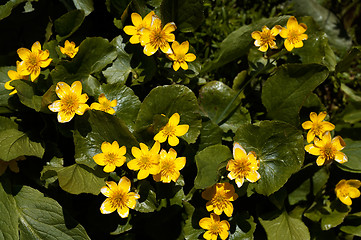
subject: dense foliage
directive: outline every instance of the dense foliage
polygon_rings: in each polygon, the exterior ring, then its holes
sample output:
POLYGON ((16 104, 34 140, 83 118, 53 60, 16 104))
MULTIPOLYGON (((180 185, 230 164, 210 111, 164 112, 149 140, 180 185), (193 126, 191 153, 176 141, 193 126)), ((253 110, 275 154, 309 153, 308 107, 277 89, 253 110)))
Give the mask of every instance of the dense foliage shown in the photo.
POLYGON ((207 0, 12 0, 1 2, 0 11, 0 106, 0 239, 217 239, 357 239, 361 237, 361 94, 361 3, 357 1, 273 0, 267 1, 207 0))

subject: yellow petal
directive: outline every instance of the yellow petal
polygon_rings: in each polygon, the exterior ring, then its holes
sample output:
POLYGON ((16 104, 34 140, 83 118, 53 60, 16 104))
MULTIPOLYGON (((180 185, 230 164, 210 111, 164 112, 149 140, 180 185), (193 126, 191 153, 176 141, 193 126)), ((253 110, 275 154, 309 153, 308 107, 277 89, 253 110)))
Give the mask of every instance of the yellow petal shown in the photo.
POLYGON ((101 149, 103 153, 107 153, 112 152, 113 148, 112 149, 112 144, 108 142, 103 142, 101 146, 101 149))
POLYGON ((185 135, 188 131, 189 129, 189 125, 185 124, 183 125, 179 125, 175 127, 175 135, 179 137, 180 136, 181 136, 185 135))
POLYGON ((180 65, 183 70, 187 70, 188 69, 188 65, 185 61, 181 61, 180 64, 180 65))
POLYGON ((131 187, 131 183, 129 179, 127 177, 123 176, 120 180, 118 184, 118 188, 125 192, 129 192, 131 187))
POLYGON ((249 172, 246 178, 247 180, 251 182, 255 182, 260 179, 261 176, 260 175, 257 171, 253 171, 249 172))
POLYGON ((192 54, 194 53, 189 53, 187 54, 186 54, 184 59, 186 60, 184 61, 190 62, 194 61, 196 59, 196 55, 192 54))
POLYGON ((347 184, 351 186, 352 187, 357 188, 361 187, 361 181, 356 179, 351 179, 347 181, 347 184))
POLYGON ((149 175, 149 171, 148 171, 141 169, 140 169, 137 175, 138 180, 141 180, 147 178, 149 175))
POLYGON ((90 108, 89 107, 87 104, 79 104, 78 110, 77 108, 75 111, 75 113, 79 115, 83 115, 86 110, 90 108))
POLYGON ((132 170, 136 171, 140 169, 138 163, 139 162, 135 159, 132 160, 127 163, 127 167, 131 170, 132 170))
POLYGON ((238 177, 238 179, 237 177, 235 181, 236 183, 238 188, 239 188, 243 185, 244 181, 244 177, 238 177))
POLYGON ((348 160, 347 156, 343 153, 341 152, 337 152, 335 155, 335 161, 336 161, 342 164, 343 163, 347 162, 348 160))
POLYGON ((40 50, 41 52, 41 45, 39 41, 36 42, 32 45, 31 50, 33 52, 38 52, 40 50))
POLYGON ((132 13, 131 15, 131 19, 134 26, 138 26, 142 24, 142 17, 137 13, 132 13))
POLYGON ((315 132, 313 130, 309 130, 307 134, 307 142, 309 143, 313 141, 314 141, 315 137, 315 132))
POLYGON ((301 41, 299 41, 295 43, 294 46, 295 48, 299 48, 303 47, 303 42, 301 41))
POLYGON ((129 208, 127 207, 118 207, 117 210, 117 212, 121 218, 127 218, 129 214, 129 208))
POLYGON ((262 45, 261 45, 259 49, 261 52, 266 52, 268 49, 268 44, 267 43, 262 45))
POLYGON ((143 51, 144 54, 148 56, 150 56, 154 54, 154 53, 159 49, 154 46, 148 43, 148 44, 145 45, 143 51))
POLYGON ((226 206, 224 210, 224 213, 229 217, 231 217, 233 213, 233 207, 232 203, 228 202, 225 204, 226 206))
POLYGON ((310 121, 304 121, 306 122, 302 123, 302 128, 306 130, 309 129, 311 129, 313 127, 313 123, 310 121))
POLYGON ((340 201, 346 205, 350 206, 351 204, 352 206, 352 201, 350 197, 348 196, 344 196, 346 197, 339 197, 340 201))
POLYGON ((94 104, 93 102, 90 106, 90 108, 96 110, 100 110, 101 106, 99 103, 94 102, 94 104))
POLYGON ((274 26, 271 30, 271 35, 276 36, 281 32, 282 28, 280 25, 278 25, 274 26))
POLYGON ((67 114, 63 111, 60 111, 57 116, 58 122, 63 123, 65 123, 71 121, 74 116, 75 116, 75 112, 73 113, 67 114))
POLYGON ((184 54, 188 52, 189 48, 189 42, 187 41, 185 41, 181 43, 179 50, 179 52, 184 54))
POLYGON ((164 134, 163 131, 161 131, 155 135, 153 139, 158 142, 162 143, 166 141, 167 137, 168 136, 164 134))
POLYGON ((227 239, 227 238, 229 234, 229 232, 223 228, 222 229, 219 233, 220 238, 223 240, 227 239))
POLYGON ((58 82, 56 86, 56 90, 55 90, 58 97, 61 99, 65 98, 69 93, 70 91, 70 87, 67 83, 63 82, 58 82))
POLYGON ((284 43, 285 48, 289 51, 292 51, 294 47, 294 45, 288 40, 290 39, 286 39, 284 43))
POLYGON ((116 168, 115 164, 109 163, 107 163, 103 169, 104 172, 108 173, 113 172, 116 168))
POLYGON ((32 82, 33 82, 37 79, 40 74, 40 67, 36 67, 36 69, 35 67, 31 73, 30 77, 32 82))
POLYGON ((28 49, 24 48, 19 48, 17 51, 18 56, 22 59, 20 60, 27 61, 29 56, 31 53, 32 52, 28 49))
POLYGON ((132 147, 131 151, 133 156, 135 157, 133 158, 140 158, 142 156, 142 152, 139 148, 135 147, 132 147))
POLYGON ((109 198, 107 198, 102 204, 100 208, 101 213, 104 214, 109 214, 115 211, 116 209, 116 207, 111 204, 111 202, 109 198))
POLYGON ((176 60, 173 64, 173 68, 175 72, 176 71, 180 68, 180 63, 177 61, 176 60))
POLYGON ((71 91, 72 92, 78 96, 80 96, 82 91, 82 85, 80 81, 74 81, 72 84, 70 89, 71 91))
POLYGON ((342 138, 343 137, 337 136, 333 138, 331 142, 332 142, 332 146, 336 148, 337 151, 339 151, 343 149, 346 145, 346 144, 342 138))
POLYGON ((335 125, 329 122, 323 122, 321 123, 322 125, 322 129, 325 131, 333 131, 331 130, 335 129, 335 125))
POLYGON ((322 166, 325 162, 325 158, 323 156, 319 156, 316 160, 316 164, 319 166, 322 166))
POLYGON ((101 166, 105 166, 106 165, 105 158, 103 153, 99 153, 99 154, 94 155, 93 158, 96 163, 101 166))
POLYGON ((176 158, 175 165, 175 166, 178 171, 184 168, 184 167, 186 163, 186 157, 179 157, 181 158, 176 158))
POLYGON ((202 218, 199 222, 199 226, 204 229, 208 229, 207 230, 211 228, 213 222, 211 218, 205 217, 206 218, 202 218))
POLYGON ((168 136, 168 142, 170 146, 177 146, 179 144, 179 140, 176 136, 172 135, 170 136, 168 136))
POLYGON ((103 186, 100 190, 100 191, 104 196, 109 197, 110 197, 112 193, 111 189, 107 186, 103 186))
POLYGON ((167 54, 171 54, 172 52, 171 48, 168 42, 166 42, 166 43, 160 46, 160 50, 164 53, 167 54))
POLYGON ((126 148, 127 147, 123 146, 122 147, 121 146, 117 152, 117 154, 121 155, 122 156, 126 154, 126 148))
POLYGON ((321 154, 320 148, 317 147, 313 144, 309 144, 305 146, 305 150, 309 153, 313 155, 316 155, 317 156, 321 154))
POLYGON ((297 19, 293 16, 291 16, 288 20, 287 25, 287 29, 293 29, 298 28, 298 23, 297 19))
POLYGON ((128 35, 134 35, 138 33, 138 31, 136 27, 128 25, 129 26, 125 26, 123 29, 124 32, 128 35))
POLYGON ((307 29, 307 28, 306 24, 302 23, 300 23, 299 26, 298 30, 299 28, 299 33, 304 33, 307 29))
MULTIPOLYGON (((318 116, 315 112, 311 112, 309 116, 311 121, 314 123, 317 123, 319 121, 319 117, 318 116)), ((323 113, 320 113, 321 117, 323 116, 321 114, 323 113)), ((323 120, 322 118, 321 122, 323 120)))
POLYGON ((48 106, 49 110, 51 110, 53 112, 60 112, 61 110, 62 103, 61 100, 57 100, 55 101, 51 104, 48 106))
POLYGON ((261 32, 259 31, 255 31, 251 33, 252 38, 256 40, 260 40, 261 38, 261 32))
POLYGON ((174 22, 169 22, 171 23, 168 23, 164 26, 163 31, 166 33, 170 33, 176 30, 176 26, 174 22))
POLYGON ((179 49, 180 45, 177 41, 174 41, 172 44, 172 48, 175 55, 179 55, 180 53, 179 49))
POLYGON ((160 144, 159 142, 155 142, 152 148, 151 148, 149 152, 151 153, 149 154, 155 155, 159 153, 160 149, 160 144))
POLYGON ((289 30, 285 28, 282 28, 281 32, 279 33, 282 38, 288 38, 289 32, 289 30))
POLYGON ((349 190, 349 194, 350 198, 356 198, 360 197, 360 191, 358 189, 354 188, 350 188, 349 190))

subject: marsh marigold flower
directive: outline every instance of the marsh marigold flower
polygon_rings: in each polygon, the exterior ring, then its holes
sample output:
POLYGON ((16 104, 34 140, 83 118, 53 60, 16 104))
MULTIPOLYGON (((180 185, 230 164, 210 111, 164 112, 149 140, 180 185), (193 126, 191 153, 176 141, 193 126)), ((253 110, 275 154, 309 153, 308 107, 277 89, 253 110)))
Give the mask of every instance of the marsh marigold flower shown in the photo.
POLYGON ((276 43, 275 42, 275 38, 280 32, 282 28, 280 25, 276 25, 270 30, 267 26, 263 26, 262 28, 262 32, 258 31, 254 31, 251 35, 253 39, 255 39, 254 45, 258 47, 260 51, 265 52, 269 49, 267 48, 270 47, 272 49, 277 49, 276 43))
POLYGON ((136 147, 132 147, 131 152, 132 150, 132 154, 135 158, 127 163, 128 168, 135 171, 139 170, 137 177, 139 180, 144 179, 149 176, 149 173, 153 175, 158 174, 160 170, 159 165, 159 158, 160 144, 159 142, 155 142, 153 146, 149 151, 148 147, 144 143, 140 143, 140 149, 136 147))
POLYGON ((167 154, 166 150, 161 150, 160 155, 160 162, 159 160, 160 171, 157 175, 153 175, 153 179, 158 182, 161 181, 164 183, 170 183, 171 181, 176 182, 178 179, 180 175, 180 170, 185 166, 186 162, 186 158, 184 157, 178 157, 177 159, 177 152, 172 148, 170 148, 168 153, 167 154))
POLYGON ((206 217, 207 218, 202 218, 199 222, 199 226, 207 230, 203 235, 203 237, 207 240, 215 240, 218 238, 218 234, 222 240, 224 240, 228 237, 229 233, 230 225, 228 221, 224 220, 220 221, 220 217, 217 214, 211 213, 210 218, 206 217))
POLYGON ((354 179, 348 180, 343 179, 336 185, 335 190, 336 196, 338 197, 340 201, 346 205, 350 206, 352 203, 351 197, 352 198, 357 198, 360 196, 360 192, 358 189, 361 185, 361 181, 359 180, 354 179))
POLYGON ((64 44, 64 47, 60 46, 60 51, 64 54, 70 57, 70 58, 74 58, 77 53, 79 49, 79 47, 74 47, 76 46, 74 42, 69 42, 67 39, 64 44))
POLYGON ((144 18, 144 19, 137 13, 132 13, 131 15, 131 19, 134 26, 128 25, 123 28, 124 32, 128 35, 132 36, 129 40, 131 44, 135 44, 140 43, 140 38, 142 34, 142 29, 149 29, 150 27, 152 22, 153 16, 156 16, 153 10, 151 12, 147 14, 144 18))
POLYGON ((189 42, 187 41, 185 41, 180 44, 176 41, 175 40, 172 44, 172 47, 173 53, 169 54, 168 57, 173 61, 173 68, 176 72, 180 67, 185 70, 189 69, 188 68, 188 66, 187 62, 191 62, 195 60, 196 58, 196 56, 192 53, 187 53, 189 49, 189 42))
POLYGON ((233 159, 229 160, 226 169, 229 171, 228 178, 232 180, 234 179, 238 187, 242 186, 244 182, 244 177, 250 182, 255 182, 260 179, 260 175, 257 171, 259 168, 259 160, 257 160, 255 154, 252 152, 247 153, 239 143, 235 143, 233 149, 233 159))
POLYGON ((120 167, 121 166, 125 163, 126 159, 125 155, 126 153, 126 148, 127 147, 123 146, 119 148, 117 141, 115 141, 111 144, 108 142, 103 142, 101 146, 102 153, 96 154, 93 158, 96 163, 101 166, 105 166, 103 170, 108 173, 114 171, 116 167, 120 167))
POLYGON ((17 52, 19 56, 22 60, 19 64, 19 73, 22 75, 30 75, 31 81, 35 81, 40 74, 41 67, 42 68, 48 67, 52 60, 52 59, 47 57, 49 57, 49 51, 47 50, 41 50, 41 46, 40 42, 37 41, 32 45, 31 50, 25 48, 21 48, 17 50, 17 52))
POLYGON ((154 140, 159 142, 161 143, 165 142, 168 137, 168 141, 169 145, 174 146, 178 145, 179 141, 178 137, 182 136, 186 134, 190 126, 186 124, 182 125, 178 125, 180 121, 180 116, 178 113, 174 113, 170 118, 167 124, 161 129, 159 133, 158 133, 154 136, 154 140))
POLYGON ((215 214, 220 215, 221 215, 223 211, 228 217, 231 217, 233 212, 233 206, 231 202, 232 201, 236 200, 238 197, 232 184, 231 184, 227 182, 223 183, 217 183, 211 187, 208 188, 202 192, 202 198, 203 198, 209 201, 206 204, 206 208, 209 212, 213 210, 215 214))
POLYGON ((322 112, 317 115, 315 112, 311 112, 310 115, 310 120, 312 121, 305 121, 302 125, 303 128, 307 130, 308 128, 309 130, 307 134, 307 142, 312 142, 316 135, 317 136, 322 139, 322 137, 325 132, 332 131, 335 127, 332 123, 325 121, 324 120, 327 114, 326 112, 322 112))
POLYGON ((284 43, 285 47, 288 51, 292 51, 293 48, 299 48, 303 47, 303 40, 307 40, 308 38, 307 34, 303 33, 307 30, 307 26, 303 23, 298 24, 298 23, 297 19, 293 16, 291 16, 288 20, 287 24, 287 28, 282 27, 280 34, 281 37, 286 39, 284 43))
POLYGON ((117 104, 117 100, 115 99, 111 101, 106 98, 104 93, 102 93, 98 98, 99 103, 92 103, 90 107, 91 109, 98 110, 106 112, 110 114, 114 114, 115 112, 116 111, 112 108, 115 107, 117 104))
POLYGON ((330 132, 326 132, 323 136, 321 140, 316 137, 315 136, 314 140, 313 144, 310 144, 305 146, 305 150, 310 154, 318 156, 316 162, 318 166, 321 166, 326 163, 327 164, 334 160, 342 164, 348 161, 347 157, 344 153, 340 152, 345 146, 346 145, 342 138, 343 137, 338 136, 334 137, 331 141, 331 136, 330 132))
POLYGON ((8 90, 14 90, 8 94, 10 95, 14 95, 13 94, 17 93, 17 90, 12 86, 10 84, 13 80, 24 79, 24 80, 28 80, 29 75, 21 75, 19 72, 19 65, 20 61, 17 61, 16 63, 17 67, 17 71, 11 70, 8 71, 8 75, 10 79, 10 80, 5 83, 4 87, 8 90))
POLYGON ((76 114, 81 115, 90 107, 86 103, 88 97, 86 93, 82 93, 82 85, 80 81, 76 81, 72 83, 71 88, 66 82, 58 82, 55 89, 57 96, 61 99, 55 101, 47 107, 54 112, 58 112, 57 119, 61 123, 69 122, 76 114))
POLYGON ((149 56, 153 55, 159 48, 163 53, 171 54, 172 52, 169 42, 173 42, 175 39, 175 35, 171 33, 176 30, 176 26, 174 22, 168 23, 162 28, 161 20, 157 17, 153 17, 152 23, 150 29, 144 28, 141 31, 140 43, 144 47, 143 51, 145 55, 149 56))
POLYGON ((113 181, 107 181, 105 186, 101 188, 101 193, 108 198, 101 204, 100 210, 102 214, 108 214, 114 212, 116 209, 120 217, 124 218, 128 217, 129 213, 129 208, 134 209, 136 205, 136 199, 140 198, 139 194, 134 192, 130 192, 131 184, 130 180, 125 176, 120 179, 118 185, 113 181))

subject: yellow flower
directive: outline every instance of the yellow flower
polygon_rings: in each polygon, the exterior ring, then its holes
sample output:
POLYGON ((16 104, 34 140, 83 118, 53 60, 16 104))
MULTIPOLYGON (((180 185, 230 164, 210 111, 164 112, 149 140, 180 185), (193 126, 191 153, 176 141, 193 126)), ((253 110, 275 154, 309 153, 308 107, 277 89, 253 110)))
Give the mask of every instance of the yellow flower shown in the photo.
POLYGON ((100 210, 102 214, 108 214, 114 212, 116 209, 120 217, 124 218, 128 217, 129 213, 129 208, 134 209, 136 205, 136 199, 140 198, 139 194, 134 192, 130 192, 131 184, 130 180, 125 176, 120 179, 118 185, 113 181, 107 181, 105 186, 101 188, 101 193, 108 198, 101 204, 100 210))
POLYGON ((175 31, 176 27, 175 22, 167 23, 162 29, 161 20, 157 17, 153 17, 152 23, 150 29, 144 28, 141 30, 142 34, 140 38, 140 43, 144 47, 143 51, 145 55, 149 56, 153 55, 159 48, 163 53, 171 54, 172 52, 169 42, 173 42, 175 39, 175 35, 170 32, 175 31))
POLYGON ((76 81, 72 83, 71 88, 66 82, 58 82, 56 86, 56 93, 60 100, 57 100, 47 107, 54 112, 58 112, 58 121, 61 123, 69 122, 76 114, 81 115, 90 107, 85 103, 88 99, 87 93, 81 94, 82 90, 82 85, 80 81, 76 81))
POLYGON ((140 143, 140 149, 136 147, 132 147, 131 152, 132 150, 132 154, 135 158, 127 163, 128 168, 135 171, 139 170, 137 177, 139 180, 144 179, 149 176, 149 173, 153 175, 158 174, 160 170, 159 165, 159 158, 160 144, 159 142, 155 142, 153 146, 149 151, 148 147, 143 143, 140 143))
POLYGON ((41 50, 41 46, 39 42, 37 41, 32 45, 31 52, 29 49, 23 48, 18 49, 17 52, 19 56, 22 60, 19 64, 19 73, 22 75, 30 75, 31 79, 31 81, 35 81, 40 74, 40 72, 41 68, 45 68, 46 67, 51 63, 52 59, 47 57, 49 57, 49 51, 47 50, 41 50))
POLYGON ((77 53, 79 49, 79 47, 74 47, 76 46, 74 42, 69 42, 67 39, 64 44, 64 47, 61 47, 60 45, 60 51, 64 54, 70 57, 70 58, 74 58, 74 57, 77 53))
POLYGON ((186 124, 182 125, 178 125, 180 121, 180 116, 178 113, 174 113, 170 118, 167 124, 161 129, 159 133, 158 133, 154 136, 154 140, 159 142, 161 143, 165 142, 168 137, 168 141, 169 145, 174 146, 178 145, 179 141, 178 137, 182 136, 186 134, 190 126, 186 124))
POLYGON ((316 162, 318 166, 321 166, 326 163, 327 164, 334 160, 342 164, 348 161, 347 157, 344 153, 340 152, 345 146, 346 145, 342 138, 343 137, 338 136, 334 137, 331 141, 331 136, 330 132, 326 132, 323 136, 321 140, 316 137, 314 139, 314 143, 305 146, 305 150, 311 154, 314 155, 318 156, 316 162))
POLYGON ((16 63, 17 67, 17 71, 11 70, 8 71, 8 75, 11 80, 7 81, 4 86, 6 90, 14 90, 8 94, 11 95, 12 95, 18 92, 17 91, 12 85, 11 87, 10 83, 14 80, 21 79, 28 80, 28 75, 21 75, 19 72, 19 65, 20 61, 17 61, 16 63))
POLYGON ((233 206, 231 202, 232 201, 236 200, 238 197, 232 184, 231 184, 227 182, 223 183, 217 183, 211 187, 207 188, 206 190, 202 192, 202 197, 208 201, 206 204, 206 208, 209 212, 213 210, 215 214, 220 215, 221 215, 223 211, 229 217, 231 217, 233 212, 233 206))
POLYGON ((323 134, 328 131, 332 131, 335 127, 332 123, 325 121, 323 121, 325 118, 327 114, 326 112, 322 112, 317 115, 315 112, 311 112, 310 115, 310 120, 312 121, 305 121, 302 125, 302 126, 305 130, 310 129, 307 134, 307 142, 312 142, 316 135, 320 138, 322 138, 323 134))
POLYGON ((153 16, 157 17, 156 16, 153 10, 151 12, 147 14, 144 18, 144 19, 137 13, 132 13, 131 15, 131 19, 134 26, 129 26, 131 25, 126 26, 123 28, 124 32, 128 35, 132 35, 132 36, 129 40, 131 44, 135 44, 140 43, 140 38, 142 34, 142 31, 140 31, 144 28, 149 29, 151 25, 153 17, 153 16))
POLYGON ((255 154, 252 152, 246 153, 246 152, 239 143, 235 143, 233 149, 233 155, 234 159, 229 160, 226 169, 229 171, 228 178, 232 180, 234 179, 238 187, 242 186, 244 182, 244 177, 250 182, 255 182, 260 179, 260 175, 257 171, 259 168, 259 160, 257 160, 255 154))
POLYGON ((98 110, 106 112, 110 114, 114 114, 115 112, 116 111, 112 108, 115 107, 117 104, 117 100, 115 99, 111 101, 110 101, 106 98, 104 93, 101 93, 98 99, 99 103, 92 103, 90 107, 91 109, 98 110))
POLYGON ((276 25, 270 30, 267 26, 263 26, 262 28, 262 32, 258 31, 254 31, 251 35, 253 39, 255 39, 254 45, 258 47, 260 51, 265 52, 268 50, 268 46, 273 49, 277 49, 276 43, 275 42, 275 38, 280 32, 282 28, 280 25, 276 25))
POLYGON ((224 220, 220 221, 220 217, 214 213, 210 213, 210 218, 202 218, 199 222, 199 226, 207 230, 203 235, 203 237, 207 240, 216 240, 218 236, 219 235, 222 240, 224 240, 228 237, 229 233, 228 230, 230 229, 230 225, 228 221, 224 220))
POLYGON ((120 167, 121 166, 125 163, 126 159, 125 155, 126 151, 126 147, 124 146, 123 145, 120 149, 117 141, 115 141, 111 144, 108 142, 103 142, 101 146, 102 153, 96 154, 93 158, 96 163, 101 166, 105 166, 103 170, 108 173, 114 171, 116 167, 120 167))
POLYGON ((303 33, 307 30, 307 26, 303 23, 298 24, 298 23, 297 19, 293 16, 291 16, 288 20, 287 24, 287 28, 282 27, 280 34, 281 37, 286 39, 284 43, 285 47, 288 51, 290 51, 294 48, 299 48, 303 47, 303 40, 307 40, 308 38, 307 34, 303 33))
POLYGON ((19 173, 19 168, 17 162, 18 161, 27 159, 24 157, 26 156, 21 156, 9 161, 4 161, 0 159, 0 176, 2 176, 5 172, 8 167, 12 172, 19 173))
POLYGON ((153 174, 153 179, 158 182, 161 181, 164 183, 169 183, 172 181, 176 182, 178 179, 180 175, 180 170, 184 167, 186 163, 186 159, 185 157, 181 157, 177 158, 177 152, 172 148, 170 148, 168 153, 167 154, 166 150, 161 150, 160 155, 160 160, 159 164, 160 168, 160 172, 158 174, 154 175, 153 174))
POLYGON ((347 180, 343 179, 336 185, 335 190, 336 195, 340 200, 340 201, 346 205, 350 206, 352 203, 351 197, 352 198, 357 198, 360 196, 360 192, 358 189, 361 185, 361 181, 355 179, 347 180))
POLYGON ((175 40, 172 44, 172 47, 173 53, 169 54, 168 57, 175 62, 173 62, 173 68, 176 72, 180 67, 185 70, 189 69, 188 68, 188 66, 187 62, 191 62, 195 60, 196 58, 196 56, 192 53, 187 53, 189 49, 189 42, 187 41, 183 42, 180 44, 176 41, 175 40))

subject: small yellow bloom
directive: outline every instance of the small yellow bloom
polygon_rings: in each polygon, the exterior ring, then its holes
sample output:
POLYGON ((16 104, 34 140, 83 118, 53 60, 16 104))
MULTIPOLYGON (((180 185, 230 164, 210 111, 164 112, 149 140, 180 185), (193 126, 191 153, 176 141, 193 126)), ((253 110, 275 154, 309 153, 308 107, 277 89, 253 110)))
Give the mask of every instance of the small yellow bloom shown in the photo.
POLYGON ((176 72, 180 67, 185 70, 189 69, 188 68, 188 66, 187 62, 191 62, 195 60, 196 58, 196 56, 192 53, 187 53, 189 49, 189 42, 187 41, 185 41, 180 44, 176 41, 175 40, 172 44, 172 47, 173 53, 169 54, 168 57, 175 62, 173 62, 173 68, 176 72))
POLYGON ((142 34, 142 30, 143 28, 148 29, 150 28, 152 22, 153 16, 156 16, 153 10, 151 12, 147 14, 144 18, 144 19, 137 13, 132 13, 131 15, 131 19, 134 26, 128 25, 123 28, 124 32, 128 35, 132 36, 129 40, 131 44, 135 44, 140 43, 140 38, 142 34))
POLYGON ((124 146, 123 145, 120 149, 117 141, 115 141, 111 144, 108 142, 103 142, 101 146, 102 153, 96 154, 93 158, 96 163, 101 166, 105 166, 103 170, 108 173, 114 171, 116 167, 120 167, 121 166, 125 163, 126 159, 125 155, 126 153, 126 147, 124 146))
POLYGON ((315 112, 311 112, 310 115, 310 120, 312 121, 305 121, 302 125, 302 126, 305 130, 310 129, 307 134, 307 142, 312 142, 316 135, 320 138, 322 138, 322 137, 325 132, 332 131, 335 127, 332 123, 325 121, 323 121, 325 118, 327 114, 326 112, 322 112, 317 115, 315 112))
POLYGON ((224 240, 228 237, 229 233, 230 225, 228 221, 224 220, 220 221, 220 217, 214 213, 210 213, 210 218, 202 218, 199 222, 199 226, 207 230, 203 235, 203 237, 207 240, 216 240, 218 236, 219 235, 222 240, 224 240))
POLYGON ((178 125, 180 121, 180 116, 178 113, 174 113, 170 118, 167 124, 161 129, 159 133, 158 133, 154 136, 154 140, 159 142, 161 143, 165 142, 168 137, 168 141, 169 145, 174 146, 178 145, 179 141, 178 137, 182 136, 186 134, 190 126, 186 124, 182 125, 178 125))
POLYGON ((82 85, 80 81, 76 81, 72 83, 71 88, 66 82, 58 82, 56 86, 56 93, 60 100, 57 100, 47 107, 54 112, 58 112, 58 121, 61 123, 69 122, 76 114, 81 115, 90 107, 86 103, 88 97, 86 93, 82 93, 82 85))
POLYGON ((213 210, 215 214, 220 215, 221 215, 223 211, 229 217, 231 217, 233 212, 233 206, 231 202, 232 201, 236 200, 238 197, 232 184, 231 184, 227 182, 223 183, 217 183, 211 187, 207 188, 206 190, 202 192, 202 198, 203 198, 209 201, 206 204, 206 208, 209 212, 213 210))
POLYGON ((314 155, 318 156, 316 162, 318 166, 322 166, 323 164, 327 164, 334 160, 342 164, 348 161, 347 157, 344 153, 340 152, 345 146, 346 145, 342 138, 343 137, 338 136, 334 137, 331 141, 331 136, 330 132, 326 132, 323 136, 321 140, 316 137, 314 139, 314 143, 305 146, 305 150, 311 154, 314 155))
POLYGON ((120 179, 118 185, 113 181, 107 181, 105 186, 101 188, 101 193, 108 198, 101 204, 100 210, 102 214, 108 214, 114 212, 116 209, 120 217, 124 218, 128 217, 129 213, 129 208, 134 209, 136 205, 136 199, 140 198, 139 194, 134 192, 130 192, 131 184, 130 180, 125 176, 120 179))
POLYGON ((279 25, 275 25, 271 30, 266 26, 263 26, 262 28, 262 32, 258 31, 254 31, 251 35, 253 39, 255 39, 254 45, 258 47, 260 51, 265 52, 268 50, 268 46, 272 49, 277 49, 277 47, 275 41, 275 37, 279 34, 282 29, 283 28, 279 25))
POLYGON ((41 67, 42 68, 48 67, 52 60, 52 59, 47 57, 49 57, 49 51, 47 50, 41 50, 41 44, 37 41, 32 45, 31 52, 29 49, 23 48, 18 49, 17 52, 19 56, 22 60, 19 64, 19 73, 22 75, 30 75, 31 79, 31 81, 35 81, 40 74, 41 67))
POLYGON ((106 112, 110 114, 114 114, 115 112, 116 111, 112 108, 115 107, 117 104, 117 100, 115 99, 111 101, 110 101, 106 98, 104 93, 101 93, 98 99, 99 103, 92 103, 90 107, 91 109, 98 110, 106 112))
POLYGON ((282 27, 280 34, 281 37, 286 39, 284 43, 285 47, 288 51, 292 51, 293 48, 299 48, 303 47, 303 40, 307 40, 308 38, 307 34, 303 33, 307 30, 307 26, 303 23, 298 24, 298 23, 297 19, 293 16, 291 16, 288 20, 287 24, 287 28, 282 27))
POLYGON ((170 32, 176 31, 176 25, 172 22, 167 24, 162 28, 161 20, 157 17, 153 16, 152 23, 150 29, 144 28, 141 31, 140 43, 144 47, 143 51, 145 55, 149 56, 153 55, 159 48, 163 53, 171 54, 172 52, 169 42, 173 42, 175 39, 175 35, 170 32))
POLYGON ((159 164, 160 168, 160 172, 158 174, 154 175, 153 174, 153 179, 158 182, 161 181, 164 183, 169 183, 172 181, 176 182, 178 179, 180 175, 180 170, 184 167, 186 163, 186 159, 185 157, 181 157, 177 158, 177 152, 172 148, 170 148, 168 153, 167 154, 166 150, 161 150, 160 155, 160 160, 159 164))
POLYGON ((260 175, 257 171, 259 168, 259 160, 257 160, 255 154, 252 152, 247 153, 239 143, 235 143, 233 149, 233 155, 234 159, 229 160, 226 169, 229 171, 228 178, 232 180, 234 179, 238 187, 242 186, 244 182, 244 177, 250 182, 255 182, 260 179, 260 175))
POLYGON ((29 75, 21 75, 19 72, 19 65, 20 61, 17 61, 16 63, 17 67, 17 71, 11 70, 8 71, 8 75, 11 80, 7 81, 4 86, 6 90, 14 90, 8 94, 11 95, 12 95, 18 92, 17 91, 12 85, 11 87, 10 83, 14 80, 21 79, 28 80, 29 75))
POLYGON ((76 46, 74 42, 69 42, 67 39, 64 44, 64 47, 61 47, 60 45, 60 51, 64 54, 70 57, 70 58, 74 58, 77 53, 79 49, 79 47, 74 47, 76 46))
POLYGON ((15 173, 19 173, 19 168, 17 162, 18 161, 27 159, 24 157, 26 156, 21 156, 9 161, 4 161, 0 159, 0 176, 2 176, 5 172, 8 167, 9 167, 10 170, 15 173))
POLYGON ((352 198, 357 198, 360 196, 360 192, 358 189, 361 185, 361 181, 359 180, 354 179, 348 180, 343 179, 336 185, 335 190, 336 195, 340 200, 340 201, 346 205, 350 206, 352 203, 351 197, 352 198))
POLYGON ((159 173, 160 169, 159 164, 159 158, 160 144, 159 142, 155 142, 153 146, 149 151, 148 147, 144 143, 140 143, 140 149, 136 147, 132 147, 131 152, 132 150, 132 154, 135 158, 127 163, 128 168, 135 171, 139 170, 137 177, 139 180, 144 179, 150 175, 148 174, 150 174, 154 175, 159 173))

